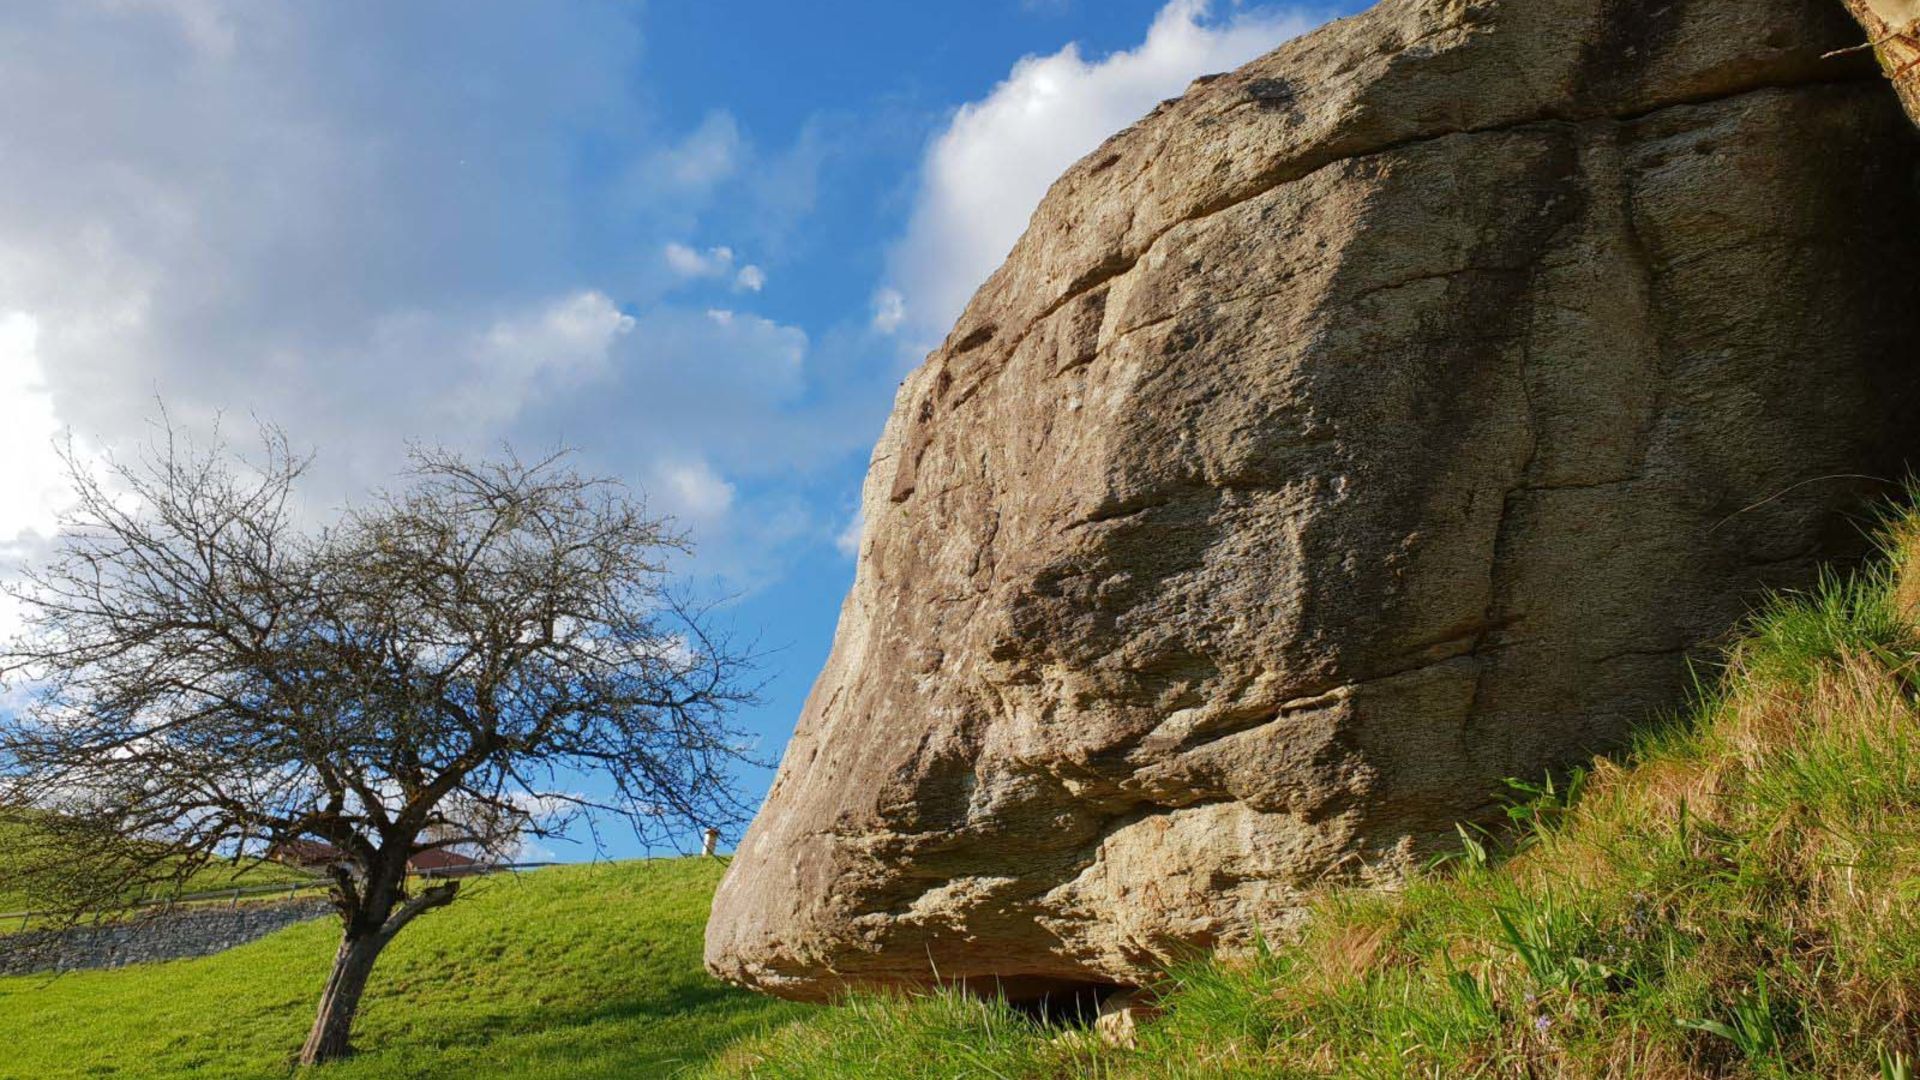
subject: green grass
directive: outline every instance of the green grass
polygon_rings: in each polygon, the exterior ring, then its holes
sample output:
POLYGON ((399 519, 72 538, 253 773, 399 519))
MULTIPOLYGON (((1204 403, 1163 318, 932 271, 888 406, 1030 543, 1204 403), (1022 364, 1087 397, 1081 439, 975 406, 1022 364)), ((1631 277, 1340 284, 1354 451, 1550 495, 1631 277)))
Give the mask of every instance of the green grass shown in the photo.
POLYGON ((1463 831, 1459 853, 1397 894, 1328 891, 1298 939, 1177 971, 1161 990, 1167 1014, 1127 1050, 1037 1026, 1002 1006, 949 995, 865 999, 741 1043, 718 1062, 717 1075, 768 1078, 921 1078, 1548 1077, 1912 1077, 1920 1036, 1920 718, 1914 695, 1920 651, 1920 518, 1894 521, 1882 565, 1767 604, 1691 714, 1646 734, 1628 756, 1512 792, 1511 829, 1488 834, 1463 831))
MULTIPOLYGON (((217 861, 197 868, 183 880, 164 889, 125 893, 126 901, 145 900, 133 913, 150 910, 165 899, 183 906, 212 906, 228 904, 230 897, 219 895, 238 886, 245 890, 239 899, 244 903, 268 903, 294 895, 314 896, 324 894, 331 886, 330 880, 319 872, 264 859, 217 861), (285 887, 267 891, 255 891, 267 886, 285 887)), ((9 854, 33 843, 36 838, 31 824, 0 819, 0 915, 29 912, 34 917, 27 923, 13 917, 0 922, 0 936, 23 929, 67 925, 65 920, 75 917, 71 909, 54 912, 61 901, 40 896, 18 885, 9 872, 9 854)), ((114 922, 129 916, 129 909, 115 908, 95 912, 83 910, 78 917, 83 925, 97 918, 114 922)), ((91 867, 75 867, 78 873, 91 873, 91 867)), ((418 882, 424 880, 415 875, 409 879, 418 882)))
MULTIPOLYGON (((300 884, 321 881, 315 874, 271 861, 248 861, 239 863, 217 863, 199 868, 178 888, 181 895, 231 888, 237 885, 300 884)), ((0 819, 0 913, 43 910, 55 903, 21 886, 12 870, 20 864, 9 859, 35 846, 41 839, 30 822, 0 819)), ((0 934, 20 927, 11 921, 0 927, 0 934)))
MULTIPOLYGON (((802 1015, 808 1010, 725 987, 704 974, 700 962, 702 928, 721 867, 716 860, 685 859, 565 867, 469 882, 461 902, 423 917, 400 936, 380 960, 355 1034, 360 1056, 314 1075, 343 1080, 406 1077, 667 1077, 704 1062, 732 1041, 802 1015)), ((295 927, 248 946, 198 960, 44 978, 0 978, 0 1078, 145 1077, 246 1078, 288 1076, 337 941, 337 927, 328 920, 295 927)))

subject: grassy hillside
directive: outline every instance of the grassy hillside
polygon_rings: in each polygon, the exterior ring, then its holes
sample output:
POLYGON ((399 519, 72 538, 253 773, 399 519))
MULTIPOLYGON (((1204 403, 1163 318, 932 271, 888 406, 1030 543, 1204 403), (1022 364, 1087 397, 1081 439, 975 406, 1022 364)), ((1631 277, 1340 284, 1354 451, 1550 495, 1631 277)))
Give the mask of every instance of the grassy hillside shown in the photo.
POLYGON ((1601 761, 1586 775, 1515 792, 1511 837, 1465 834, 1456 858, 1396 896, 1336 892, 1324 897, 1303 940, 1182 972, 1165 990, 1166 1018, 1145 1030, 1139 1048, 1121 1052, 1038 1028, 1004 1008, 949 997, 859 1001, 734 1048, 719 1072, 759 1078, 1469 1076, 1695 1077, 1910 1076, 1920 1023, 1920 717, 1915 701, 1915 661, 1920 658, 1920 528, 1911 518, 1891 526, 1886 564, 1853 580, 1830 579, 1813 595, 1773 603, 1731 654, 1723 680, 1684 720, 1647 736, 1623 763, 1601 761))
MULTIPOLYGON (((15 868, 23 865, 13 860, 23 857, 25 851, 45 842, 45 834, 29 821, 0 819, 0 914, 47 908, 52 901, 20 886, 15 868)), ((269 861, 251 861, 238 864, 217 864, 200 868, 177 890, 183 894, 218 890, 238 885, 299 884, 320 881, 315 874, 269 861)), ((0 927, 0 934, 19 927, 10 921, 0 927)))
MULTIPOLYGON (((468 883, 471 898, 423 918, 395 941, 375 973, 356 1039, 367 1053, 318 1074, 348 1080, 403 1077, 667 1077, 702 1062, 739 1037, 803 1014, 803 1008, 722 987, 700 968, 701 932, 720 863, 689 859, 568 867, 468 883)), ((0 1079, 20 1080, 87 1076, 233 1078, 287 1076, 337 942, 337 927, 323 922, 303 925, 245 947, 203 959, 59 977, 0 979, 0 1079)))

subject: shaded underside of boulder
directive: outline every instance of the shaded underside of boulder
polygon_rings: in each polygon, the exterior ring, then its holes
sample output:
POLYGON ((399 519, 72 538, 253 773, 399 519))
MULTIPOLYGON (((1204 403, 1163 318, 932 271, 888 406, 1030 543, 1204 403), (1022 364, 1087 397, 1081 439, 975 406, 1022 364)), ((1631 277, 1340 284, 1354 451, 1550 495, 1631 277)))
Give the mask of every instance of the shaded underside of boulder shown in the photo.
POLYGON ((1617 745, 1634 725, 1684 700, 1690 657, 1731 627, 1763 589, 1808 583, 1821 561, 1859 548, 1858 510, 1875 477, 1898 479, 1920 442, 1920 221, 1914 197, 1920 142, 1866 57, 1820 58, 1859 39, 1838 6, 1791 0, 1386 0, 1167 103, 1068 171, 941 347, 906 381, 871 463, 856 584, 772 790, 719 891, 707 936, 708 967, 723 977, 791 998, 826 999, 851 986, 995 980, 1016 996, 1144 979, 1187 950, 1234 944, 1293 919, 1305 889, 1327 880, 1392 882, 1490 807, 1501 781, 1617 745))

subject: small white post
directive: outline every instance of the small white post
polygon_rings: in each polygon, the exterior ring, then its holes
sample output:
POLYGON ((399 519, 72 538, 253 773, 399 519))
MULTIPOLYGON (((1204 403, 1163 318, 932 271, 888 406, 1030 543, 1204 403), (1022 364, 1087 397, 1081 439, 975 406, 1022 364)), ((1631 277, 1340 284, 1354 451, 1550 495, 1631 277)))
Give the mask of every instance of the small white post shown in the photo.
POLYGON ((717 828, 707 828, 703 834, 703 843, 702 856, 711 857, 716 854, 720 833, 717 828))

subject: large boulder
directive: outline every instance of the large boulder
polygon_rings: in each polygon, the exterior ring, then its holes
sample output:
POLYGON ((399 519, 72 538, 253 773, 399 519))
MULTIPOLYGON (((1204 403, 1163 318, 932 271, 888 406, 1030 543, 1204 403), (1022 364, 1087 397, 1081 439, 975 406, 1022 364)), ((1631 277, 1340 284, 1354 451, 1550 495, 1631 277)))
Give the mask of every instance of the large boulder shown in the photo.
POLYGON ((868 476, 859 568, 835 641, 767 800, 719 890, 707 936, 707 965, 722 977, 788 997, 824 999, 850 986, 990 979, 1015 996, 1141 981, 1182 951, 1239 942, 1294 918, 1304 890, 1329 879, 1390 883, 1491 808, 1501 781, 1617 745, 1633 726, 1684 700, 1690 655, 1734 625, 1764 588, 1808 583, 1822 560, 1856 549, 1867 477, 1898 478, 1920 441, 1920 226, 1916 136, 1867 56, 1821 57, 1860 39, 1839 5, 1795 0, 1390 0, 1170 101, 1069 170, 942 346, 903 385, 868 476))

